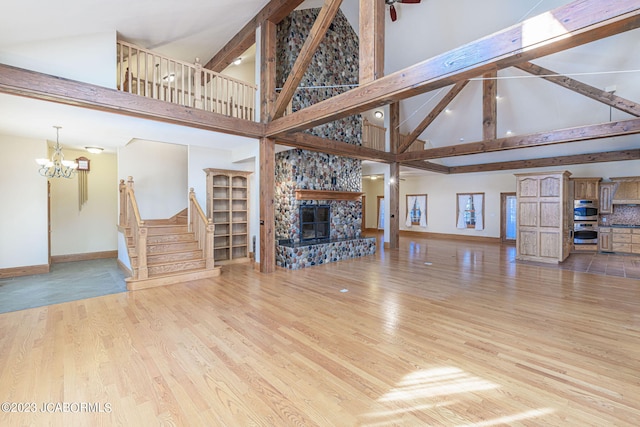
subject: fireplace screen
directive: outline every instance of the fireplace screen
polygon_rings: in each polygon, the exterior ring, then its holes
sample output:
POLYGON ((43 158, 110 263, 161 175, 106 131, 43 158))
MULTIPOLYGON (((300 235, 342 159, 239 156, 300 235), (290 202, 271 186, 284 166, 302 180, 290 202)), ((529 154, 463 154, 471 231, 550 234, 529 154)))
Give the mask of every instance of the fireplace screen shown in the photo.
POLYGON ((327 205, 305 205, 300 207, 300 241, 317 240, 328 240, 330 236, 330 207, 327 205))

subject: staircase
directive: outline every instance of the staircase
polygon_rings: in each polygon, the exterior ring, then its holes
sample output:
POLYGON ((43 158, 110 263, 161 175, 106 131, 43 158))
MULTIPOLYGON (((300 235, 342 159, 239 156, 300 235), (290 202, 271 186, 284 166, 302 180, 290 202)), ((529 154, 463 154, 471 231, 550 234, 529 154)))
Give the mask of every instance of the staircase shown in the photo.
MULTIPOLYGON (((123 212, 124 221, 121 217, 121 227, 125 235, 132 272, 132 276, 126 279, 128 291, 218 276, 220 272, 220 267, 215 267, 213 257, 213 225, 207 220, 201 220, 203 213, 199 206, 192 205, 192 214, 190 219, 186 209, 170 219, 140 220, 134 197, 130 197, 133 202, 129 213, 123 212), (208 251, 204 249, 208 246, 212 246, 208 251), (122 227, 122 223, 130 225, 122 227)), ((191 203, 197 203, 194 195, 190 194, 191 203)))

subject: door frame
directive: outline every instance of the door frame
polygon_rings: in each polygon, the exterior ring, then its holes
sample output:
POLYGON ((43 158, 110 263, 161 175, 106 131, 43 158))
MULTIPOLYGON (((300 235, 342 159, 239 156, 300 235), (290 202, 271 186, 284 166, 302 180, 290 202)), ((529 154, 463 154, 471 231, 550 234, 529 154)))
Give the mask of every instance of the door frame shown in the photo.
POLYGON ((382 228, 380 228, 379 220, 380 218, 380 209, 381 203, 384 203, 384 196, 377 196, 377 207, 376 224, 375 229, 378 230, 384 230, 384 222, 382 228))
POLYGON ((508 197, 516 197, 516 192, 500 192, 500 237, 501 243, 512 244, 516 244, 516 239, 506 239, 506 228, 507 200, 508 197))

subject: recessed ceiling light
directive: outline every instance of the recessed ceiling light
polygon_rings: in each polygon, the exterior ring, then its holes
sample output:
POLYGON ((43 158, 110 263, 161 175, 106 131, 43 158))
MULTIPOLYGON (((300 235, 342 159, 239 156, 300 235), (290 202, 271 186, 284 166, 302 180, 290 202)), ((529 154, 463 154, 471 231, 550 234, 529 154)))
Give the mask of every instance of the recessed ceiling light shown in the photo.
POLYGON ((380 110, 376 110, 374 113, 374 117, 378 119, 382 119, 384 117, 384 113, 380 110))
POLYGON ((243 58, 239 57, 233 61, 233 64, 236 65, 240 65, 242 63, 242 59, 243 58))
POLYGON ((89 153, 96 154, 100 154, 104 149, 100 147, 85 147, 85 148, 89 153))

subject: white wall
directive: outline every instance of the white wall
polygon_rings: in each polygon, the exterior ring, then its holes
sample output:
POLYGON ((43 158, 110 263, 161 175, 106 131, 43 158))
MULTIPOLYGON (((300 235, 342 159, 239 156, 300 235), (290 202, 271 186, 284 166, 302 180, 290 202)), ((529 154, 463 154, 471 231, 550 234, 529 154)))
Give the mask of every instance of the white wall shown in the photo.
POLYGON ((51 209, 52 243, 51 252, 52 256, 110 251, 117 250, 118 194, 117 161, 115 154, 92 154, 85 151, 75 151, 62 148, 65 159, 72 160, 82 156, 90 159, 90 170, 87 174, 88 201, 79 209, 79 176, 69 179, 51 179, 51 209))
POLYGON ((135 139, 126 146, 119 149, 118 154, 118 178, 126 181, 129 176, 133 177, 136 198, 142 219, 165 219, 173 216, 188 206, 187 146, 135 139))
POLYGON ((111 88, 116 88, 116 31, 84 35, 80 37, 74 37, 50 40, 41 40, 31 43, 10 46, 0 45, 0 63, 84 82, 111 88))
POLYGON ((26 139, 7 135, 0 135, 0 146, 2 146, 4 163, 0 171, 0 268, 8 268, 41 265, 46 265, 48 261, 47 204, 47 179, 38 174, 38 167, 33 159, 47 157, 47 141, 26 139))
POLYGON ((365 228, 372 229, 377 229, 377 213, 377 196, 384 196, 384 179, 379 179, 373 180, 365 178, 362 183, 362 191, 365 193, 366 197, 364 208, 366 212, 365 224, 365 228))
MULTIPOLYGON (((502 172, 476 173, 451 175, 433 174, 418 176, 403 176, 400 185, 400 229, 414 231, 500 238, 500 192, 516 192, 515 171, 502 172), (484 230, 456 229, 456 193, 477 192, 485 193, 484 230), (406 212, 406 194, 428 194, 427 216, 428 222, 427 227, 413 226, 409 228, 405 226, 406 212)), ((554 167, 521 170, 524 172, 569 170, 573 177, 602 177, 606 181, 609 177, 640 176, 640 160, 629 161, 568 166, 564 168, 554 167)), ((367 228, 375 228, 376 196, 383 194, 384 187, 380 188, 379 179, 372 184, 368 179, 363 179, 363 190, 367 197, 367 228)))

